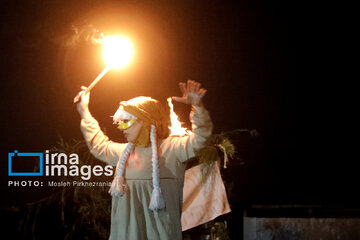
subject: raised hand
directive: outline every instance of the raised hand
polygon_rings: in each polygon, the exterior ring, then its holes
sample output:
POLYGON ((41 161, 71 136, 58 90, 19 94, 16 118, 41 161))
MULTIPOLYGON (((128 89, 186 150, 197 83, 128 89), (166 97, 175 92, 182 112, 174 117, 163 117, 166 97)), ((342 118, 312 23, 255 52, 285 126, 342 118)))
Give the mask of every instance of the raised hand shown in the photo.
POLYGON ((87 89, 84 85, 83 87, 82 85, 81 90, 75 97, 73 102, 77 104, 77 109, 81 116, 86 110, 87 112, 88 108, 88 107, 90 99, 90 93, 86 93, 85 95, 85 90, 87 89))
POLYGON ((182 82, 179 83, 180 90, 182 91, 183 95, 182 97, 172 97, 172 99, 178 102, 189 104, 196 106, 201 106, 202 104, 202 99, 204 96, 207 90, 203 88, 200 88, 200 83, 197 82, 192 80, 187 80, 187 84, 182 82))

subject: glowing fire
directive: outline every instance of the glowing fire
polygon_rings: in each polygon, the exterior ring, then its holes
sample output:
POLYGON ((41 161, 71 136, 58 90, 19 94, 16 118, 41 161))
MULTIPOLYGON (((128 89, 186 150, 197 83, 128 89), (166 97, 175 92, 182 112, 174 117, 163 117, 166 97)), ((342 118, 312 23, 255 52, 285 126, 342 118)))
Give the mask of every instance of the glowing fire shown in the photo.
POLYGON ((124 36, 106 36, 102 33, 100 33, 100 37, 96 38, 92 38, 94 43, 102 44, 103 48, 103 58, 107 66, 110 66, 111 68, 122 69, 128 66, 132 61, 134 57, 134 46, 132 42, 128 37, 124 36))
POLYGON ((167 100, 170 108, 170 112, 171 126, 169 127, 170 131, 170 136, 179 136, 188 135, 192 134, 192 132, 181 126, 181 122, 178 119, 178 117, 174 111, 174 110, 171 97, 170 99, 169 97, 167 100))
POLYGON ((114 68, 122 69, 129 65, 133 58, 134 52, 134 48, 132 43, 129 38, 122 36, 108 36, 103 39, 103 43, 104 51, 103 49, 104 59, 107 65, 109 65, 114 68))

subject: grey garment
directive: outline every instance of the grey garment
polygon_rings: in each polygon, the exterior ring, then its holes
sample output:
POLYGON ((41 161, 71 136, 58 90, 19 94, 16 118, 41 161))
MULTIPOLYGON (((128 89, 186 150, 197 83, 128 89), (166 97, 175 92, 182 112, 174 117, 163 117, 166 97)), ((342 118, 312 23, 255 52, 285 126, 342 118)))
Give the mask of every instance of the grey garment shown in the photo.
MULTIPOLYGON (((151 150, 150 146, 146 148, 135 147, 127 161, 125 168, 125 177, 128 188, 127 193, 122 197, 113 197, 112 202, 110 240, 127 239, 149 239, 164 240, 169 239, 174 240, 182 240, 181 223, 182 200, 185 169, 184 161, 195 156, 195 152, 205 146, 207 141, 211 135, 212 129, 212 124, 208 112, 202 108, 195 108, 190 115, 191 119, 193 132, 191 135, 182 137, 169 137, 159 142, 159 153, 160 185, 166 206, 164 210, 157 211, 150 211, 149 206, 150 200, 153 187, 152 182, 152 173, 151 150)), ((101 130, 97 121, 94 118, 90 117, 81 121, 81 129, 92 154, 97 158, 110 164, 115 166, 127 144, 112 142, 101 130)))

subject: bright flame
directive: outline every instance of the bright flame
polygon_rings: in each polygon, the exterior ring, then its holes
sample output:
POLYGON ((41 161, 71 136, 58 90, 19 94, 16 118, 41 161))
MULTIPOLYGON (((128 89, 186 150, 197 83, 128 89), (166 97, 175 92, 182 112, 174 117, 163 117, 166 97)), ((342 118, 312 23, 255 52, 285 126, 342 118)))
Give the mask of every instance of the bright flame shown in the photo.
POLYGON ((129 65, 133 58, 134 52, 134 48, 129 38, 122 36, 105 36, 101 41, 103 44, 103 56, 105 61, 107 65, 112 67, 113 68, 123 69, 124 68, 128 65, 129 65))
POLYGON ((170 131, 170 136, 175 136, 175 135, 179 136, 188 135, 192 134, 192 132, 186 129, 181 127, 181 123, 178 119, 178 117, 174 111, 174 110, 171 97, 170 99, 169 97, 167 100, 170 108, 170 112, 171 126, 169 127, 170 131))

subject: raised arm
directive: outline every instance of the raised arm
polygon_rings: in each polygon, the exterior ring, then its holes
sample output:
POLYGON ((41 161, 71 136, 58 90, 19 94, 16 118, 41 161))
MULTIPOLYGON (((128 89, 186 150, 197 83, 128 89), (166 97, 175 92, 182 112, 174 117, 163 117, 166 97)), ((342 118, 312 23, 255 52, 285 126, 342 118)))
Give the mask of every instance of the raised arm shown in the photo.
POLYGON ((192 110, 190 114, 190 120, 192 124, 192 129, 193 133, 191 135, 184 137, 171 139, 174 150, 179 160, 183 162, 195 156, 197 151, 206 146, 211 136, 213 126, 208 112, 205 108, 202 100, 207 90, 200 87, 200 83, 190 80, 188 80, 187 84, 181 82, 179 85, 183 95, 182 97, 173 97, 172 99, 179 102, 192 105, 192 110))
POLYGON ((80 114, 81 120, 80 128, 83 134, 85 140, 89 148, 91 153, 98 159, 103 161, 111 165, 115 166, 120 156, 126 145, 127 144, 121 144, 111 141, 101 130, 99 125, 97 121, 91 114, 88 106, 90 99, 90 93, 85 94, 86 87, 82 87, 82 89, 74 99, 77 104, 77 110, 80 114))

